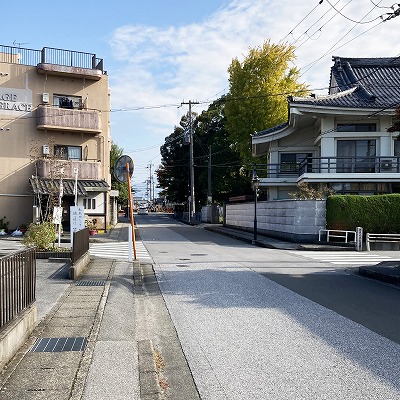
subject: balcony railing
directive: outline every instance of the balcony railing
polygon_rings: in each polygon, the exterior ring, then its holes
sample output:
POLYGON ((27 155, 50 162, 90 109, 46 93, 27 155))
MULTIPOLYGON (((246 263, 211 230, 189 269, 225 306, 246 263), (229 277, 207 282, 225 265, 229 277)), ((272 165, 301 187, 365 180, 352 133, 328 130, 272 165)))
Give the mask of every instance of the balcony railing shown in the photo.
POLYGON ((94 110, 84 110, 64 108, 54 107, 47 105, 43 106, 38 106, 37 111, 37 128, 39 129, 83 132, 96 134, 101 133, 101 112, 94 110))
POLYGON ((101 167, 101 163, 97 161, 87 161, 47 159, 39 159, 36 163, 37 172, 37 176, 41 178, 54 178, 54 171, 59 169, 61 164, 63 169, 63 179, 75 179, 75 175, 74 170, 78 169, 79 173, 79 180, 102 180, 101 167))
POLYGON ((303 160, 299 165, 299 175, 303 175, 305 173, 400 173, 400 157, 330 157, 324 158, 310 157, 303 160))
POLYGON ((103 66, 103 59, 97 58, 95 54, 61 49, 45 47, 41 50, 37 50, 10 46, 0 45, 0 61, 15 64, 19 64, 31 66, 36 66, 39 64, 51 64, 69 67, 98 70, 104 73, 103 66))
POLYGON ((298 163, 286 163, 257 165, 257 171, 259 178, 273 178, 298 177, 304 174, 325 173, 331 174, 342 173, 400 173, 400 157, 384 156, 379 157, 309 157, 298 163))

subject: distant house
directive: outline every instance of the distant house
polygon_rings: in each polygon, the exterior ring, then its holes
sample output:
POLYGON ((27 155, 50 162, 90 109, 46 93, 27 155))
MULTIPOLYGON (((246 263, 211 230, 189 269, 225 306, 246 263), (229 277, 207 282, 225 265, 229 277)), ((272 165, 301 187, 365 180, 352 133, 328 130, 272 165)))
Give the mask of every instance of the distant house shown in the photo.
POLYGON ((288 119, 286 123, 263 131, 257 132, 252 136, 252 151, 255 156, 268 155, 268 164, 258 168, 261 188, 266 191, 269 200, 288 198, 290 192, 296 191, 297 184, 305 182, 319 187, 328 186, 335 190, 337 194, 373 194, 400 193, 400 143, 397 139, 399 132, 387 132, 395 120, 395 108, 400 105, 400 58, 342 58, 334 56, 330 77, 329 94, 325 96, 293 97, 288 98, 288 119))

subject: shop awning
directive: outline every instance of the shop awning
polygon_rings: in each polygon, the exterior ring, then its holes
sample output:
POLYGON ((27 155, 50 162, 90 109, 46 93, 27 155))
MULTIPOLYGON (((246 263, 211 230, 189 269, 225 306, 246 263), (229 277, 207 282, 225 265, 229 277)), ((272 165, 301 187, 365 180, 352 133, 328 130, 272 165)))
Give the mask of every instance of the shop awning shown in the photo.
MULTIPOLYGON (((60 183, 60 179, 52 179, 36 177, 29 178, 29 182, 35 194, 49 195, 50 194, 59 194, 60 183)), ((77 186, 78 196, 88 196, 88 192, 106 192, 109 190, 109 186, 105 180, 77 180, 77 186)), ((63 196, 74 196, 74 190, 75 180, 71 179, 62 179, 63 189, 63 196)))

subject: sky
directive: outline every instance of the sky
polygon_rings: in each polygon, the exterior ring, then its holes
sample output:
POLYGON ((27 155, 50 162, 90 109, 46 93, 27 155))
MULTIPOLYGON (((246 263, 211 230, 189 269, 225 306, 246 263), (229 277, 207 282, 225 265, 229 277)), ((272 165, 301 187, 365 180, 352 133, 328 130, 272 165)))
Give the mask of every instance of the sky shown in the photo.
POLYGON ((295 66, 300 69, 300 82, 308 84, 314 94, 327 94, 332 56, 353 57, 395 57, 400 55, 400 17, 387 19, 399 6, 391 0, 308 0, 299 1, 279 0, 158 0, 141 1, 132 0, 47 2, 13 2, 0 0, 2 11, 0 44, 35 49, 50 47, 93 53, 104 60, 104 68, 108 73, 111 96, 111 139, 134 161, 133 187, 137 196, 146 196, 147 182, 160 164, 160 147, 188 109, 187 101, 199 101, 191 110, 200 113, 207 105, 229 91, 228 68, 234 57, 241 62, 251 49, 260 46, 265 42, 293 44, 296 48, 295 66))

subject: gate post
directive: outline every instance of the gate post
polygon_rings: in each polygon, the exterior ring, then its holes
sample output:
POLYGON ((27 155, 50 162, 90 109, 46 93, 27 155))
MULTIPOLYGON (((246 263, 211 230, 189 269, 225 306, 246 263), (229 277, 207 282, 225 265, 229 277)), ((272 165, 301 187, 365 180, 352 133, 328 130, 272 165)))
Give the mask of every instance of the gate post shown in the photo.
POLYGON ((363 228, 361 227, 356 227, 356 234, 355 247, 356 251, 362 251, 363 232, 363 228))

